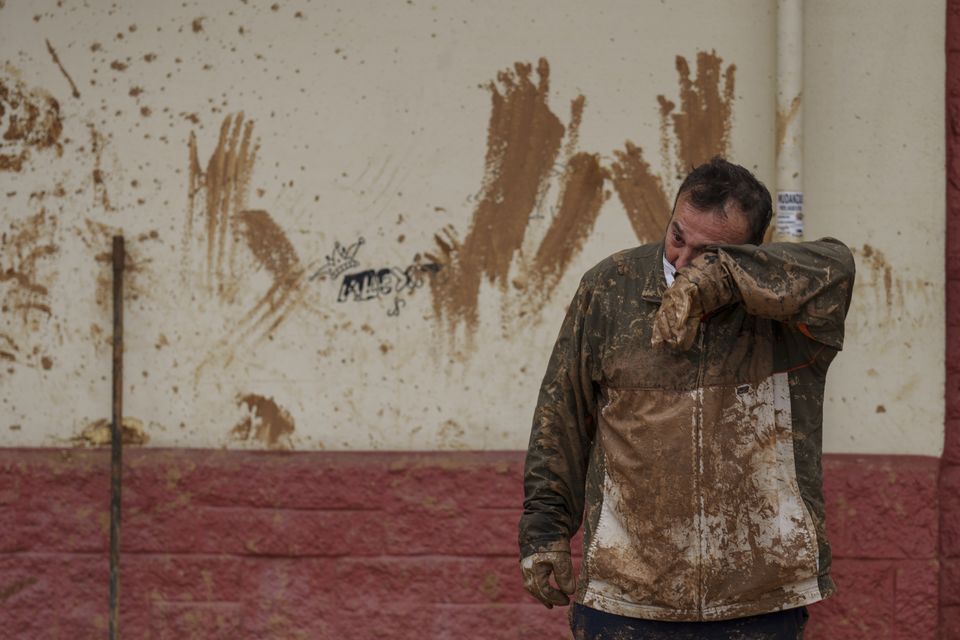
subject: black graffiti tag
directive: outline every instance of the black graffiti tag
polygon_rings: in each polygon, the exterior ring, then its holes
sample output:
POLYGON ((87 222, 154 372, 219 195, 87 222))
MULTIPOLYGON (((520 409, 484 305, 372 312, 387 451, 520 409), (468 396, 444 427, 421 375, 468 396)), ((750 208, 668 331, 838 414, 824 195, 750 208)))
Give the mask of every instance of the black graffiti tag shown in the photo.
POLYGON ((398 295, 404 292, 411 293, 424 285, 424 272, 436 272, 440 265, 432 264, 423 265, 415 264, 403 269, 395 267, 368 270, 344 275, 341 284, 337 300, 339 302, 345 302, 350 300, 359 302, 378 299, 393 295, 398 295))

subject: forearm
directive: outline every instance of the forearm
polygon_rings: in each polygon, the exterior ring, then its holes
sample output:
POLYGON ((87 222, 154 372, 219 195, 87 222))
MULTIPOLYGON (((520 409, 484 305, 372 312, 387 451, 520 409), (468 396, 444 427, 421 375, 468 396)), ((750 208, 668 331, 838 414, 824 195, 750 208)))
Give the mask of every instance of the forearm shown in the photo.
POLYGON ((544 551, 568 551, 570 539, 579 527, 582 517, 584 502, 584 483, 585 473, 579 460, 569 460, 564 456, 546 457, 539 451, 530 451, 525 466, 524 488, 525 496, 520 525, 519 541, 521 556, 544 551))
POLYGON ((842 345, 843 323, 851 298, 855 269, 852 253, 844 244, 831 238, 798 243, 775 243, 760 245, 720 245, 714 255, 700 257, 690 268, 690 279, 706 292, 703 302, 703 312, 709 313, 726 304, 740 302, 751 315, 768 318, 792 325, 813 339, 839 349, 842 345))

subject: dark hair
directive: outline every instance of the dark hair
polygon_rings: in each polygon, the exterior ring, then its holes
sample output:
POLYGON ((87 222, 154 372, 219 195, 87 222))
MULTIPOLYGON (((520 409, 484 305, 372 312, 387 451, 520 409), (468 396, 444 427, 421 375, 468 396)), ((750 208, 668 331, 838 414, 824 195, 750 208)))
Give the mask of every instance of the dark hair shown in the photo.
POLYGON ((707 163, 697 167, 685 178, 678 191, 674 206, 682 195, 686 195, 689 201, 696 209, 715 212, 722 216, 726 216, 725 206, 732 200, 747 217, 751 233, 750 243, 755 244, 762 243, 764 235, 772 217, 772 201, 769 191, 752 173, 742 166, 731 163, 719 156, 715 156, 707 163))

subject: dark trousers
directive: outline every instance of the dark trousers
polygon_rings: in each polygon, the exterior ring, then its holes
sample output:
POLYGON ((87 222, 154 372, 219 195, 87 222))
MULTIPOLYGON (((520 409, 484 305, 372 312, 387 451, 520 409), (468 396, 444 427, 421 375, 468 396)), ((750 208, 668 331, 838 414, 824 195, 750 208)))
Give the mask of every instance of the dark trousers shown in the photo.
POLYGON ((696 622, 666 622, 621 616, 597 610, 573 602, 569 612, 570 626, 576 640, 800 640, 809 615, 806 606, 753 616, 718 621, 696 622))

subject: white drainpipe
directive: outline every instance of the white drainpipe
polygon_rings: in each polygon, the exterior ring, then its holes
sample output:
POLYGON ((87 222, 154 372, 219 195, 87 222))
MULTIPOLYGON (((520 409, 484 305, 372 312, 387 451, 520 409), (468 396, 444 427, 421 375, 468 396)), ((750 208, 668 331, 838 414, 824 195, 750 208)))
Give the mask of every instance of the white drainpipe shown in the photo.
POLYGON ((798 241, 803 239, 803 191, 802 174, 803 154, 802 141, 803 33, 803 0, 777 0, 777 138, 777 166, 775 210, 776 217, 774 239, 780 241, 798 241))

